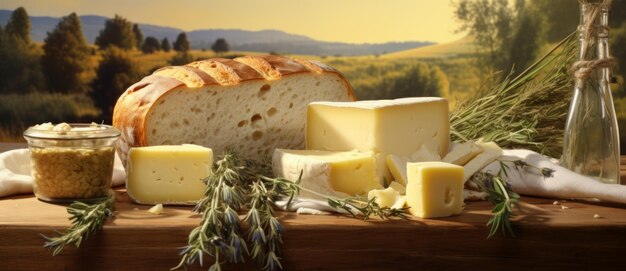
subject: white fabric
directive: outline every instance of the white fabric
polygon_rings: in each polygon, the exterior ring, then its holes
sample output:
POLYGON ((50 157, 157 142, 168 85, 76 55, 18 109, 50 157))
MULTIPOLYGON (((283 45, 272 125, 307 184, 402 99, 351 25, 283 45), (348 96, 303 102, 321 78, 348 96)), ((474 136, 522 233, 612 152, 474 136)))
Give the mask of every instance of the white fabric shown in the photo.
MULTIPOLYGON (((13 195, 33 193, 33 189, 32 185, 33 181, 31 174, 30 157, 28 149, 16 149, 0 153, 0 198, 13 195)), ((112 187, 124 185, 126 176, 125 171, 120 159, 115 155, 114 169, 112 177, 112 187)))
MULTIPOLYGON (((503 155, 498 159, 503 160, 521 160, 535 167, 541 168, 546 167, 555 170, 552 177, 545 177, 537 173, 536 169, 513 170, 514 166, 510 165, 512 170, 509 170, 509 177, 508 181, 511 185, 512 190, 518 194, 551 198, 572 199, 572 198, 585 199, 593 198, 602 201, 606 201, 626 204, 626 185, 603 183, 591 178, 580 175, 565 168, 557 164, 550 158, 529 150, 517 149, 519 150, 504 150, 503 155)), ((496 161, 484 168, 483 172, 497 173, 500 168, 500 163, 496 161)))

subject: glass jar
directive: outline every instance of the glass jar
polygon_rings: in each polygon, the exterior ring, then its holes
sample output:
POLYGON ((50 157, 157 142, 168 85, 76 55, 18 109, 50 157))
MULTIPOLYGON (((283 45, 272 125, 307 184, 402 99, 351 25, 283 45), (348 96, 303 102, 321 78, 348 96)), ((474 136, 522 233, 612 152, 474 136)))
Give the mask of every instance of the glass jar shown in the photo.
POLYGON ((96 124, 69 124, 63 123, 56 125, 48 123, 29 127, 23 134, 28 143, 31 161, 31 173, 34 180, 33 185, 34 193, 38 199, 49 202, 68 203, 75 201, 92 202, 106 198, 110 189, 114 163, 115 149, 115 144, 120 134, 118 130, 111 126, 96 124))
POLYGON ((610 70, 613 60, 609 55, 608 36, 609 1, 593 0, 581 1, 581 22, 579 27, 580 41, 578 60, 574 65, 575 73, 575 84, 574 95, 570 106, 566 124, 562 162, 564 166, 576 172, 596 179, 606 183, 620 183, 620 169, 619 136, 616 114, 614 108, 610 85, 610 70))

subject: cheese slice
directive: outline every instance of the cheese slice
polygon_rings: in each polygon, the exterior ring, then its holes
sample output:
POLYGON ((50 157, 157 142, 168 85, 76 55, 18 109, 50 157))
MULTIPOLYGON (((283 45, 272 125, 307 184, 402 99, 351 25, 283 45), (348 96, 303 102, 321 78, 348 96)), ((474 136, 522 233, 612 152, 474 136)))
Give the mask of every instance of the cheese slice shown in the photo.
POLYGON ((502 155, 502 150, 497 144, 493 142, 489 142, 485 143, 479 141, 478 144, 485 150, 477 155, 471 160, 464 165, 464 182, 467 182, 474 174, 482 169, 502 155))
POLYGON ((391 182, 389 186, 390 187, 397 191, 402 195, 405 195, 406 193, 406 189, 405 185, 403 185, 399 183, 394 181, 395 182, 391 182))
POLYGON ((167 204, 192 205, 202 198, 206 186, 203 181, 210 174, 213 161, 213 154, 211 149, 195 145, 186 144, 184 145, 171 145, 140 147, 130 149, 128 158, 126 188, 129 195, 136 203, 145 204, 167 204))
POLYGON ((407 162, 416 162, 439 161, 441 160, 439 154, 430 150, 427 145, 422 145, 416 152, 412 154, 410 158, 402 157, 397 155, 391 154, 387 155, 386 164, 389 170, 395 181, 405 186, 407 182, 406 167, 407 162))
MULTIPOLYGON (((283 177, 293 181, 297 180, 302 171, 301 186, 306 189, 328 196, 343 197, 349 196, 364 195, 372 189, 381 188, 377 176, 376 160, 372 153, 363 153, 354 151, 348 152, 337 152, 310 150, 297 150, 275 149, 272 159, 272 165, 275 176, 283 177)), ((320 199, 324 199, 321 195, 301 189, 300 196, 309 198, 320 199)))
POLYGON ((442 160, 444 162, 462 166, 464 165, 477 155, 482 152, 483 152, 484 148, 476 142, 472 141, 468 141, 463 143, 453 143, 451 150, 442 160))
POLYGON ((377 167, 386 169, 379 172, 379 180, 381 184, 392 177, 386 166, 387 155, 394 154, 403 157, 409 157, 417 151, 423 145, 436 152, 441 157, 447 153, 449 142, 448 100, 441 98, 427 97, 390 100, 362 101, 352 102, 316 102, 309 104, 307 112, 306 137, 306 143, 307 149, 332 151, 343 151, 358 150, 363 152, 372 151, 377 159, 377 167))
POLYGON ((410 213, 421 218, 429 218, 444 217, 454 215, 461 213, 463 204, 463 167, 443 162, 421 162, 407 164, 408 183, 406 187, 406 200, 410 213))

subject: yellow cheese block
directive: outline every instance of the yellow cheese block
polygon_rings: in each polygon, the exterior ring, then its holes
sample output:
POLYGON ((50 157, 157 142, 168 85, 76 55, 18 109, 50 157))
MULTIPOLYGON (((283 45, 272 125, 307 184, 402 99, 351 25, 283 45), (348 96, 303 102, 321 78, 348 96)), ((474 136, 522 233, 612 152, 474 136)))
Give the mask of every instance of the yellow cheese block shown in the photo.
MULTIPOLYGON (((345 197, 346 196, 365 195, 369 190, 382 187, 378 184, 376 161, 372 153, 363 153, 354 151, 350 152, 334 152, 328 151, 275 149, 272 159, 273 172, 275 176, 280 176, 293 181, 296 181, 302 171, 301 185, 305 188, 329 196, 345 197)), ((321 198, 321 196, 302 190, 300 196, 311 198, 321 198)))
MULTIPOLYGON (((426 145, 428 150, 433 150, 441 157, 447 153, 449 142, 449 130, 448 101, 442 98, 426 97, 419 98, 407 98, 392 100, 361 101, 355 102, 315 102, 310 104, 307 111, 306 138, 306 149, 334 151, 345 151, 356 150, 364 152, 371 151, 376 155, 378 168, 386 168, 386 159, 388 154, 393 154, 403 157, 409 157, 417 151, 422 145, 426 145)), ((384 179, 390 180, 392 177, 388 170, 380 170, 379 179, 382 185, 384 179)))
POLYGON ((136 203, 145 204, 169 204, 192 205, 202 198, 206 185, 202 181, 210 174, 213 161, 213 154, 211 149, 195 145, 186 144, 184 145, 169 145, 130 148, 127 166, 127 179, 126 183, 127 193, 136 203))
POLYGON ((406 187, 406 200, 410 213, 421 218, 430 218, 445 217, 461 213, 463 202, 463 181, 464 171, 463 167, 443 162, 422 162, 418 163, 408 163, 407 167, 408 183, 406 187))

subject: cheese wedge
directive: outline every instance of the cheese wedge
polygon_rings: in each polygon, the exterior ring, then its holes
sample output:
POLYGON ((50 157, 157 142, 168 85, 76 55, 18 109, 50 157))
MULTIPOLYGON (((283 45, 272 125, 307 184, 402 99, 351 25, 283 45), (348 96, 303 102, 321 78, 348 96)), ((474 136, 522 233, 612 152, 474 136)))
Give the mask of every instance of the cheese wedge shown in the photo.
MULTIPOLYGON (((280 176, 293 181, 297 180, 302 171, 301 183, 301 187, 329 196, 344 197, 349 196, 364 195, 372 189, 381 188, 377 176, 377 172, 376 161, 372 153, 363 153, 354 151, 350 152, 338 152, 307 150, 297 150, 275 149, 272 159, 273 172, 275 176, 280 176)), ((319 195, 305 190, 301 190, 300 196, 309 198, 324 199, 319 195)))
POLYGON ((156 146, 130 148, 129 159, 127 165, 127 177, 126 184, 127 192, 133 201, 140 204, 165 204, 192 205, 202 198, 206 186, 202 181, 210 174, 213 161, 213 154, 211 149, 195 145, 164 145, 156 146))
POLYGON ((450 163, 457 165, 463 166, 473 158, 480 153, 485 149, 479 144, 473 141, 468 141, 463 143, 453 143, 451 150, 442 160, 443 162, 450 163))
POLYGON ((429 218, 444 217, 454 215, 461 213, 463 204, 463 167, 443 162, 421 162, 407 164, 408 183, 406 187, 406 202, 409 207, 410 213, 421 218, 429 218))
POLYGON ((379 172, 379 180, 381 185, 385 179, 390 180, 392 177, 386 166, 387 154, 393 154, 404 157, 409 157, 417 151, 423 144, 441 156, 447 153, 449 142, 449 130, 448 103, 446 99, 425 97, 388 100, 346 102, 316 102, 309 104, 307 112, 306 139, 306 149, 334 151, 345 151, 356 150, 364 152, 370 151, 374 153, 377 158, 377 167, 386 169, 379 172))
POLYGON ((477 155, 471 160, 464 165, 464 182, 467 182, 474 174, 482 169, 502 155, 502 150, 496 143, 492 142, 483 143, 481 142, 476 142, 485 150, 477 155))

